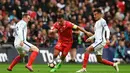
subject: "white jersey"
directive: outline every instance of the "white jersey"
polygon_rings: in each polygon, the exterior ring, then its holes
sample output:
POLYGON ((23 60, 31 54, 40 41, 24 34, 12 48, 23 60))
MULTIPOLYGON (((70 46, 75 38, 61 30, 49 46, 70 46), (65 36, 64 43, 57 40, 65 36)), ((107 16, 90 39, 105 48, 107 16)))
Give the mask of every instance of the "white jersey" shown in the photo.
POLYGON ((107 38, 108 40, 110 36, 110 31, 105 20, 102 18, 101 18, 97 21, 96 22, 94 28, 94 32, 95 32, 93 36, 92 36, 87 39, 95 39, 95 41, 91 46, 93 47, 96 54, 97 55, 102 55, 103 53, 103 49, 106 44, 106 39, 107 38), (106 38, 105 37, 105 31, 106 33, 106 38))
POLYGON ((106 42, 106 38, 109 39, 110 35, 110 31, 105 20, 102 18, 101 18, 97 21, 96 22, 94 28, 95 33, 94 33, 93 37, 94 35, 95 41, 99 41, 106 42), (106 34, 107 34, 105 39, 105 32, 106 30, 106 34))
POLYGON ((27 31, 27 24, 24 20, 20 20, 15 26, 15 30, 14 28, 15 32, 14 30, 15 34, 14 35, 15 39, 14 44, 19 44, 22 40, 23 42, 26 41, 27 31))

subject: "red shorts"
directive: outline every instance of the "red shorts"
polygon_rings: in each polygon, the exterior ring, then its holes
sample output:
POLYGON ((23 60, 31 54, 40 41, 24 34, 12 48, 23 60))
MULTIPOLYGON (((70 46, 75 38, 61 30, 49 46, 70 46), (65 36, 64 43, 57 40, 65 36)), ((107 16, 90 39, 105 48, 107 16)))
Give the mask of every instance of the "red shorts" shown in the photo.
POLYGON ((72 46, 72 43, 71 42, 65 43, 60 42, 58 41, 55 47, 55 49, 56 49, 62 52, 63 53, 64 52, 68 53, 70 50, 72 46))

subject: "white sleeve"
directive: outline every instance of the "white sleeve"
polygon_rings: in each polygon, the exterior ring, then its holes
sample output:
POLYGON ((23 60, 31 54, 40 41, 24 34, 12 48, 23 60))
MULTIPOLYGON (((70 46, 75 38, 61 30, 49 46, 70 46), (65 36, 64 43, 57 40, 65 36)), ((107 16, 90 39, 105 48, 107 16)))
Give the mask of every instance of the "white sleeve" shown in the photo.
POLYGON ((106 34, 106 38, 109 39, 110 37, 110 31, 107 25, 106 21, 102 21, 104 22, 102 23, 104 30, 105 28, 106 34))
POLYGON ((92 36, 87 39, 93 40, 95 37, 95 35, 92 36))

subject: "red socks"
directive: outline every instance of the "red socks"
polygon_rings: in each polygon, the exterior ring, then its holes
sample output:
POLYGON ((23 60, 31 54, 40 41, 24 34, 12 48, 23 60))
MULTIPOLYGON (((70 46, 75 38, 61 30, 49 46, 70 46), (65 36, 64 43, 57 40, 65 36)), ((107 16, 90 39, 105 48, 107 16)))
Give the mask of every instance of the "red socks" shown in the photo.
POLYGON ((106 65, 113 66, 114 63, 104 59, 102 59, 102 63, 106 65))
MULTIPOLYGON (((84 55, 83 66, 81 67, 86 68, 87 64, 88 64, 89 54, 90 53, 85 53, 84 55)), ((104 59, 102 59, 102 64, 109 65, 109 66, 113 66, 114 63, 104 59)))
POLYGON ((35 51, 34 50, 31 54, 27 65, 30 66, 31 66, 38 54, 39 53, 35 51))
POLYGON ((81 67, 85 68, 86 68, 86 67, 88 63, 89 53, 85 53, 84 55, 83 66, 81 67))
MULTIPOLYGON (((31 66, 35 59, 38 54, 39 53, 35 51, 33 52, 32 53, 28 62, 28 66, 31 66)), ((18 55, 12 62, 9 67, 9 69, 11 69, 20 61, 21 57, 18 55)))
POLYGON ((21 57, 19 55, 16 57, 15 58, 12 62, 9 67, 11 69, 20 61, 21 57))

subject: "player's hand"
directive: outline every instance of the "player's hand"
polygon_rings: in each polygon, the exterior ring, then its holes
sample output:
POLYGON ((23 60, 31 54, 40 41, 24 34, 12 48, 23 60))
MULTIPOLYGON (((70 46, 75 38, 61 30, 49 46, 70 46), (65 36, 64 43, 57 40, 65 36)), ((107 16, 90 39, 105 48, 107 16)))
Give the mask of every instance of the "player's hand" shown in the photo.
POLYGON ((49 33, 53 33, 54 31, 53 30, 49 30, 49 33))
POLYGON ((106 40, 106 45, 109 45, 110 43, 109 39, 106 40))
POLYGON ((91 42, 93 40, 90 39, 88 39, 84 42, 91 42))
POLYGON ((49 30, 49 33, 55 33, 55 30, 49 30))
POLYGON ((55 32, 53 30, 49 30, 48 36, 52 38, 55 37, 55 32))
POLYGON ((85 34, 89 37, 93 35, 91 32, 85 32, 85 34))
POLYGON ((24 41, 20 42, 20 46, 23 46, 25 44, 22 42, 24 41))

